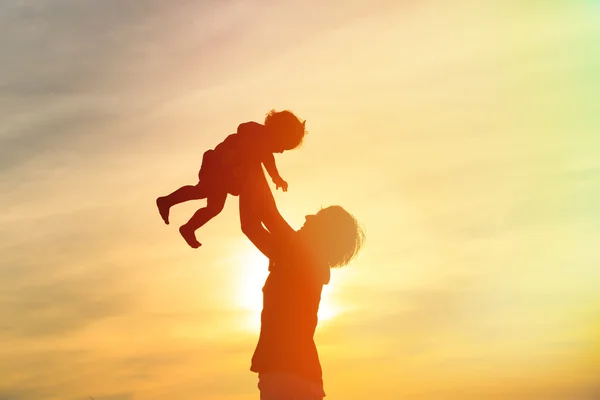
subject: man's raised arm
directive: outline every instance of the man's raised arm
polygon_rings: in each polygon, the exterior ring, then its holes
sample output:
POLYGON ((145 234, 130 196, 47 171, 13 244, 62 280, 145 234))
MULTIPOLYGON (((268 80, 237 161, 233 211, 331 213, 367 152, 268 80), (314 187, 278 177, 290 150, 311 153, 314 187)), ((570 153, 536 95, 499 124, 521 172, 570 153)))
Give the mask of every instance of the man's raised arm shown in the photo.
POLYGON ((240 218, 242 231, 255 245, 260 251, 268 257, 273 254, 272 250, 274 243, 288 236, 294 231, 280 214, 277 208, 271 191, 263 173, 262 167, 258 167, 249 172, 249 176, 239 196, 240 218))

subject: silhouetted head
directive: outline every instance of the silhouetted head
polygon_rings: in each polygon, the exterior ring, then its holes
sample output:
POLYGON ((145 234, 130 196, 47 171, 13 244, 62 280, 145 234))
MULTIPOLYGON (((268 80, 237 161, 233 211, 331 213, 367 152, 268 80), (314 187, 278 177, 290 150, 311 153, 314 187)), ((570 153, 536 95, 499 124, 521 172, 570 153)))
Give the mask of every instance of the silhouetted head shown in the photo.
POLYGON ((268 132, 272 135, 271 137, 273 141, 273 151, 280 153, 286 150, 291 150, 300 146, 306 133, 305 128, 305 121, 302 121, 290 111, 286 110, 278 112, 272 109, 266 116, 264 124, 268 132))
POLYGON ((355 217, 340 206, 335 205, 322 209, 314 215, 307 215, 305 223, 298 231, 304 241, 311 249, 314 255, 331 268, 341 267, 347 265, 356 255, 359 251, 365 239, 365 234, 355 217))

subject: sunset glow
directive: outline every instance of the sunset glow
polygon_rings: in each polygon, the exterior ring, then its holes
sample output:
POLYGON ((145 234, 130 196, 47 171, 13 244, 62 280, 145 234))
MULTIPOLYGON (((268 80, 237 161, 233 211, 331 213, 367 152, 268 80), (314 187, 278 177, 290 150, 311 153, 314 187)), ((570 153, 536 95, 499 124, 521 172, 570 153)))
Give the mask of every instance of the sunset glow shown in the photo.
POLYGON ((230 195, 222 213, 197 232, 201 248, 189 249, 177 231, 204 202, 181 204, 172 209, 170 226, 163 223, 156 210, 155 198, 196 180, 203 152, 215 146, 245 121, 262 121, 269 109, 291 109, 306 122, 308 133, 301 148, 276 155, 277 165, 290 190, 273 192, 280 212, 295 229, 320 208, 338 203, 356 215, 368 234, 363 250, 349 266, 334 271, 323 292, 316 338, 328 400, 593 400, 600 394, 600 51, 599 1, 313 1, 151 1, 7 0, 0 3, 0 40, 3 56, 0 71, 0 400, 153 400, 176 399, 258 400, 256 375, 248 370, 259 332, 262 291, 269 263, 240 231, 238 199, 230 195))
MULTIPOLYGON (((262 308, 262 287, 268 274, 267 268, 268 264, 268 259, 255 249, 249 249, 241 253, 232 260, 232 265, 244 265, 243 269, 237 277, 237 284, 234 290, 234 296, 236 300, 236 305, 247 312, 245 327, 254 332, 260 329, 260 316, 262 308)), ((330 285, 326 285, 323 289, 321 301, 318 314, 319 321, 325 322, 332 319, 340 312, 339 307, 335 305, 331 297, 335 289, 330 285)), ((241 249, 248 244, 240 244, 241 249)))

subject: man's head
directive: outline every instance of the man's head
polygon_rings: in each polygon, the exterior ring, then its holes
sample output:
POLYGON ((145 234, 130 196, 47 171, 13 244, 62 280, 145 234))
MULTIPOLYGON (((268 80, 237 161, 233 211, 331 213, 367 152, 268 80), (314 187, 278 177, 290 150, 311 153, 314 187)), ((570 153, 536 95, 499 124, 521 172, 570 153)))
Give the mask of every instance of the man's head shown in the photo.
POLYGON ((365 234, 355 217, 340 206, 335 205, 322 209, 314 215, 307 215, 305 223, 298 232, 316 255, 324 262, 332 268, 341 267, 347 265, 356 255, 360 249, 365 239, 365 234))

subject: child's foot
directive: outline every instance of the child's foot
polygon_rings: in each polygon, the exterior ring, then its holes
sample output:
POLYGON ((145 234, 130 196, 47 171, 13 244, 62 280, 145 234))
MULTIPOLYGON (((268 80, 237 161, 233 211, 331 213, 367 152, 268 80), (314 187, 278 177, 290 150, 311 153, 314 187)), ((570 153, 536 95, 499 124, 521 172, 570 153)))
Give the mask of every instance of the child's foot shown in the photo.
POLYGON ((195 233, 193 229, 191 229, 186 225, 182 225, 179 229, 181 236, 185 239, 189 246, 193 248, 197 248, 201 246, 201 243, 198 242, 195 236, 195 233))
POLYGON ((158 208, 159 212, 159 213, 165 224, 169 224, 169 207, 168 207, 164 204, 165 202, 165 198, 163 197, 158 197, 156 201, 156 204, 158 208))

